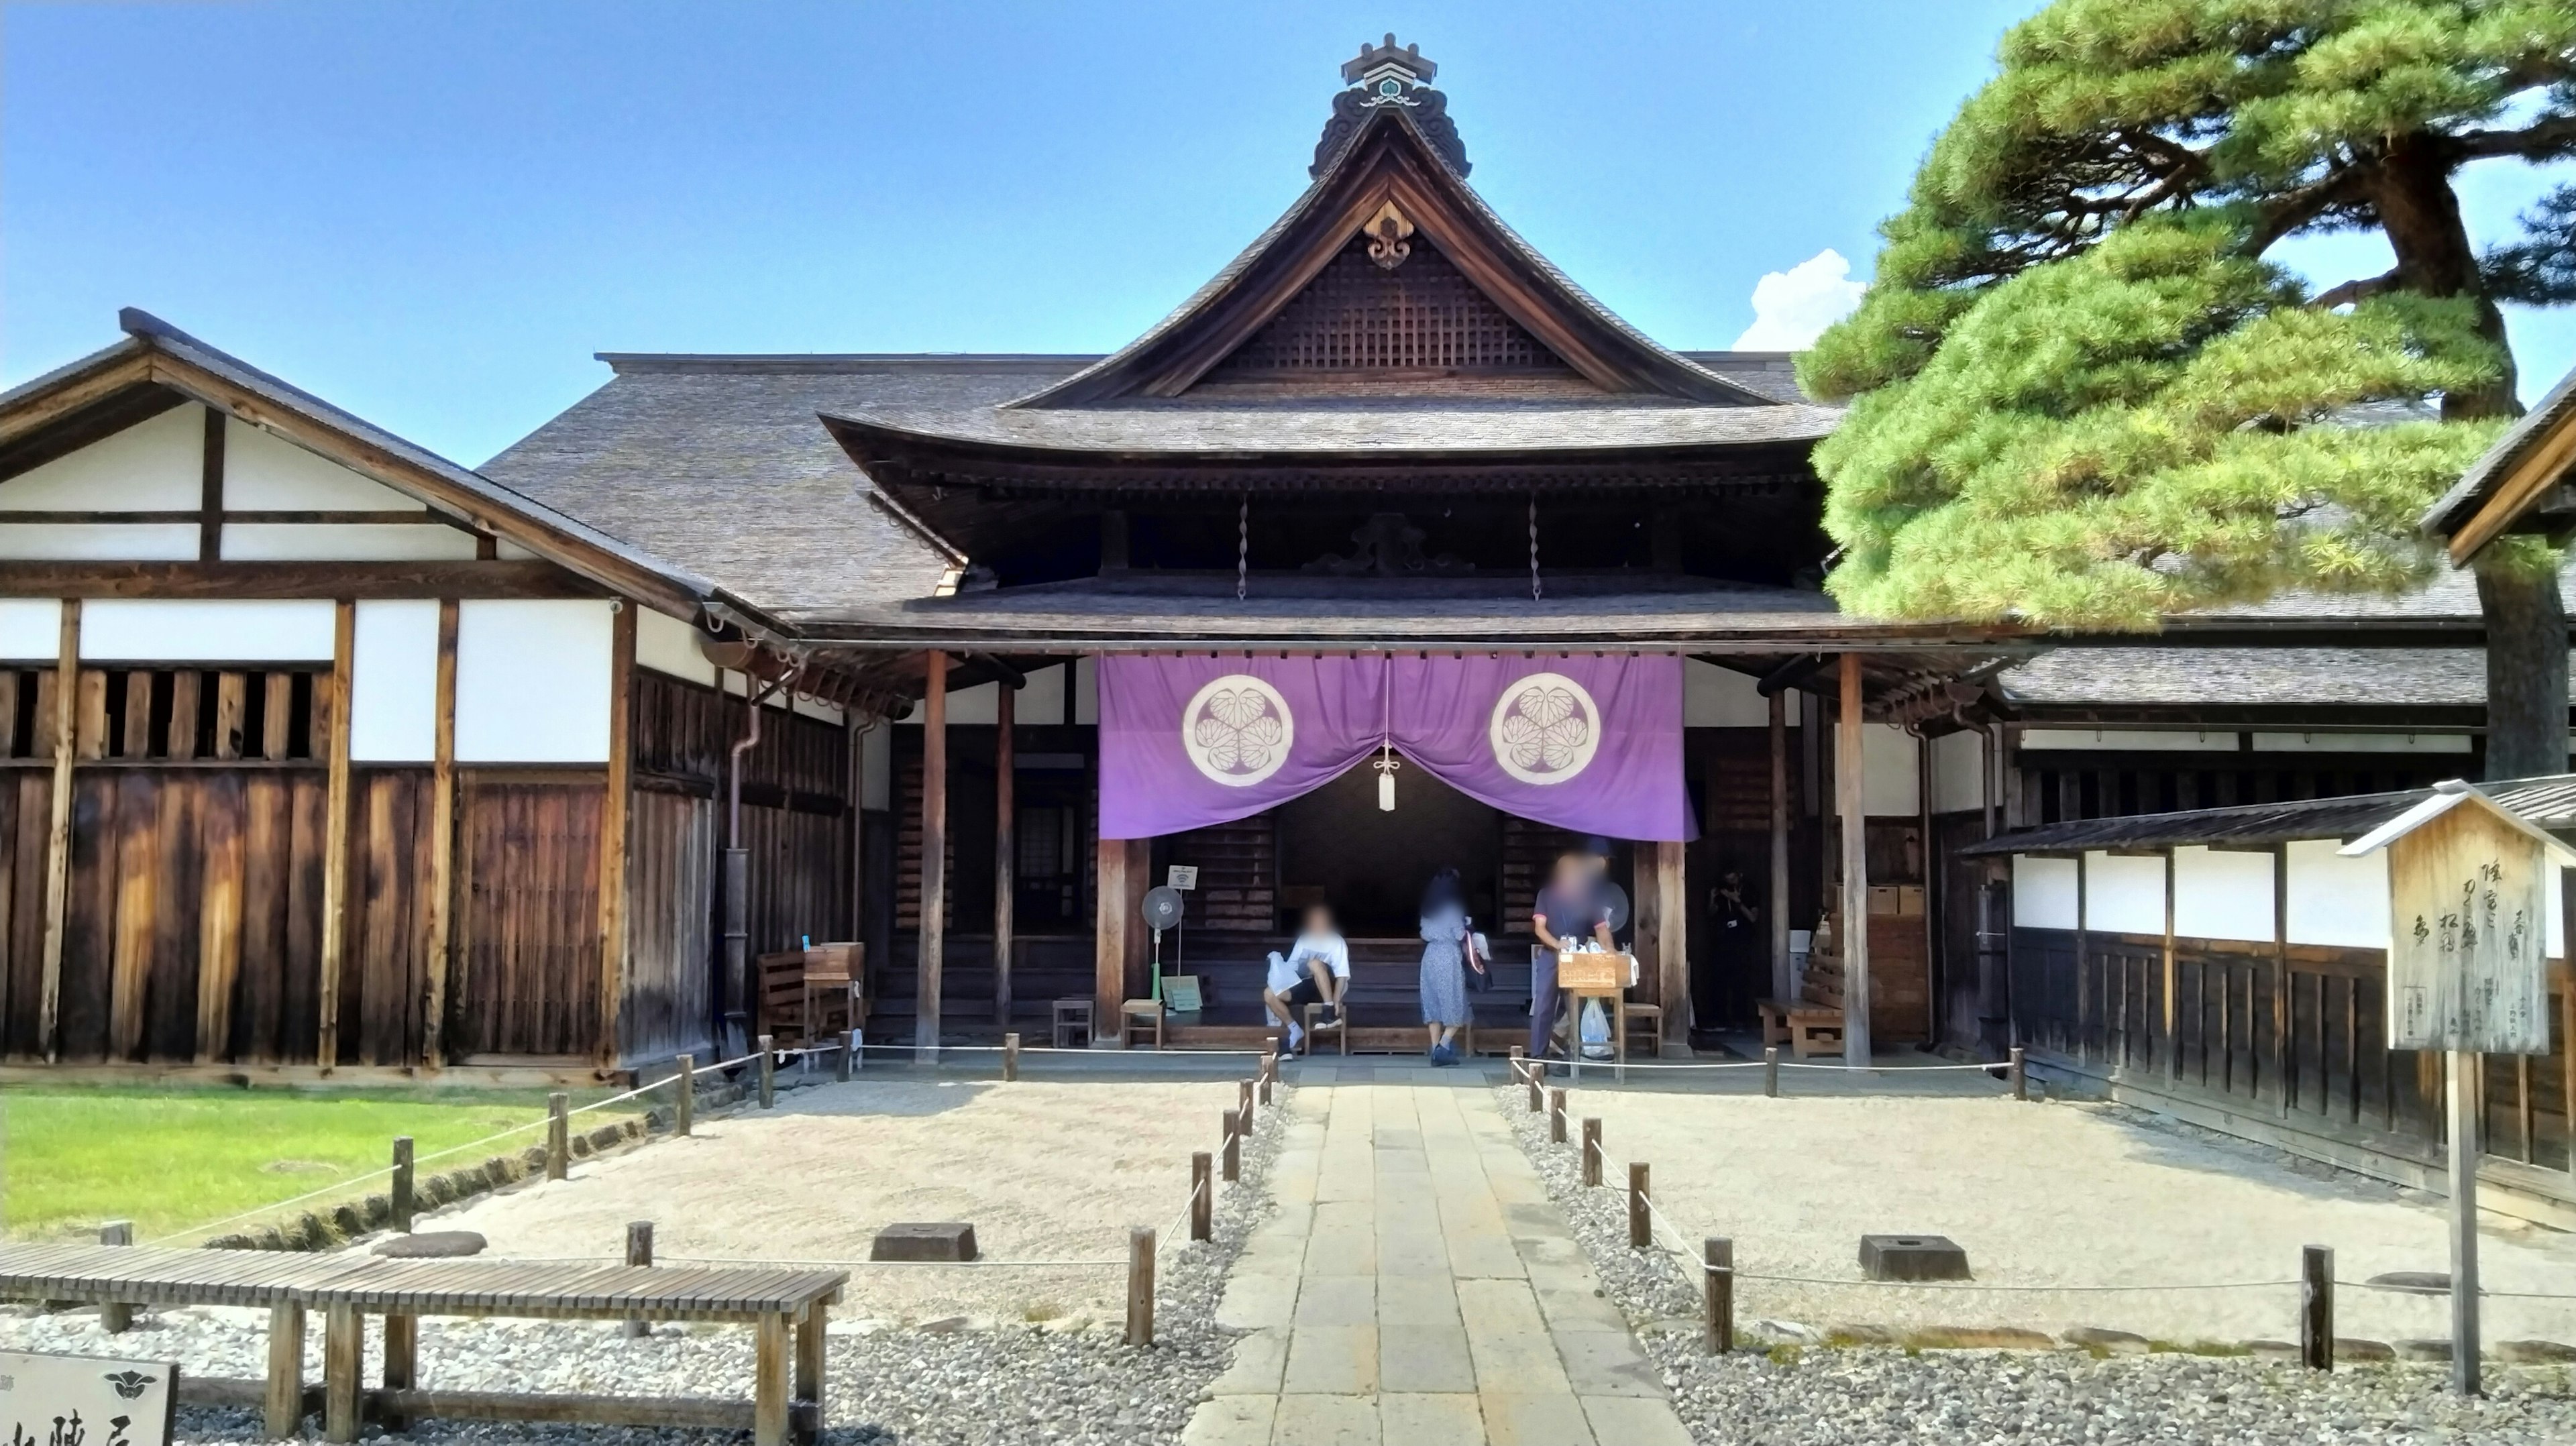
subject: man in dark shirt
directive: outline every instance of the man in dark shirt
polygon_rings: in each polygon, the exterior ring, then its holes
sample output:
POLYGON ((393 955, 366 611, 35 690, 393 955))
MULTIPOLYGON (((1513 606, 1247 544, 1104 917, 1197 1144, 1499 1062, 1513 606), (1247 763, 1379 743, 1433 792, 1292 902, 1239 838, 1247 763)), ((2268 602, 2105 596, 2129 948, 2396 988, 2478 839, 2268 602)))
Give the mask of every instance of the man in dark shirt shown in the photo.
POLYGON ((1598 885, 1584 856, 1570 852, 1558 858, 1548 885, 1540 892, 1533 913, 1534 932, 1542 948, 1533 965, 1532 1017, 1527 1053, 1531 1059, 1546 1059, 1560 1014, 1556 955, 1589 939, 1605 950, 1615 949, 1609 925, 1606 892, 1598 885))

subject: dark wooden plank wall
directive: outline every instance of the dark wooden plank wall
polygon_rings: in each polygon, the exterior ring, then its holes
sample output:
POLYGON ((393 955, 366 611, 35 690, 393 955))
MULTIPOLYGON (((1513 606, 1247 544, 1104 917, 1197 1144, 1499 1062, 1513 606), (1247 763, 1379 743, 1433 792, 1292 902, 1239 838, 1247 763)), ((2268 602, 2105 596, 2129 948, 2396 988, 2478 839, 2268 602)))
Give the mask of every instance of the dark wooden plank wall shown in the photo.
MULTIPOLYGON (((2292 945, 2284 967, 2270 944, 2177 939, 2173 1029, 2166 1031, 2162 938, 2088 933, 2079 966, 2074 931, 2020 928, 2013 931, 2014 1016, 2018 1039, 2029 1047, 2097 1068, 2121 1071, 2145 1084, 2223 1100, 2233 1107, 2431 1150, 2442 1138, 2438 1056, 2384 1049, 2385 956, 2381 951, 2292 945)), ((2547 1057, 2489 1057, 2484 1146, 2488 1153, 2553 1169, 2572 1169, 2565 1079, 2564 968, 2551 976, 2553 1052, 2547 1057)))
POLYGON ((598 833, 605 782, 600 771, 460 769, 458 821, 462 899, 458 910, 449 1025, 452 1061, 471 1063, 477 1055, 511 1057, 585 1055, 593 1050, 598 1025, 598 833))
POLYGON ((713 1001, 708 964, 718 946, 714 895, 720 862, 718 806, 713 800, 678 792, 638 789, 630 807, 628 887, 628 954, 621 1008, 621 1055, 627 1062, 660 1061, 683 1051, 704 1051, 712 1042, 713 1001))
POLYGON ((2134 754, 2038 750, 2019 753, 2019 808, 2009 823, 2022 827, 2076 820, 2352 795, 2416 788, 2477 771, 2471 755, 2134 754))

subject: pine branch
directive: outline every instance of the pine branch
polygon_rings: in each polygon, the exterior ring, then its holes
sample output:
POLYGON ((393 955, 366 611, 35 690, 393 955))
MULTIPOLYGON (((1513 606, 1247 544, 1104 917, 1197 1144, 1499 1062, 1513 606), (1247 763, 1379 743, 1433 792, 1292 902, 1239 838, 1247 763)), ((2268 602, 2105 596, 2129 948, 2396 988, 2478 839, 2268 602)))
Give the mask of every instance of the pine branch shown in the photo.
POLYGON ((2451 148, 2463 161, 2509 155, 2529 159, 2546 159, 2576 154, 2576 115, 2556 115, 2517 130, 2480 130, 2464 132, 2451 138, 2451 148))
POLYGON ((2319 294, 2308 303, 2313 309, 2328 310, 2357 302, 2393 289, 2400 283, 2401 271, 2394 269, 2379 276, 2349 280, 2319 294))

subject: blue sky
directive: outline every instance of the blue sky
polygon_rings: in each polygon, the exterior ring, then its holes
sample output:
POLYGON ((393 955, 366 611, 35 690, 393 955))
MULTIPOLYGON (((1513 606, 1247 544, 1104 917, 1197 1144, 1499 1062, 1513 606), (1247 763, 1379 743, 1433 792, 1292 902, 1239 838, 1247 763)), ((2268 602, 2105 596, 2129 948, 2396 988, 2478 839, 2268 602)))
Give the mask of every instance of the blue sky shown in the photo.
MULTIPOLYGON (((860 3, 10 4, 0 7, 0 381, 14 382, 114 340, 114 308, 135 304, 429 447, 478 463, 606 379, 593 351, 1109 350, 1152 323, 1250 239, 1300 191, 1343 59, 1391 27, 1437 62, 1483 195, 1574 277, 1659 340, 1681 347, 1728 346, 1753 322, 1756 283, 1834 248, 1865 277, 1874 237, 1930 137, 1989 70, 1995 39, 2033 0, 1711 0, 1666 4, 1499 0, 1470 3, 860 3)), ((2576 361, 2576 325, 2515 318, 2528 392, 2576 361)), ((2471 183, 2472 223, 2491 233, 2538 189, 2527 175, 2471 183)), ((2314 252, 2318 270, 2378 271, 2348 244, 2314 252)), ((1813 297, 1828 264, 1771 289, 1813 297)))

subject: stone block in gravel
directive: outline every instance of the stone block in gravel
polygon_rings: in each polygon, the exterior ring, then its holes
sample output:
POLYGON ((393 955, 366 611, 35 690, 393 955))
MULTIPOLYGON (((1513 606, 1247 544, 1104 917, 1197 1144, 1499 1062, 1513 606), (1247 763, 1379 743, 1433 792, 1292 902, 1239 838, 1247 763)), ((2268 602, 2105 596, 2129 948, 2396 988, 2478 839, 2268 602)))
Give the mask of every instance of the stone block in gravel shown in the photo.
POLYGON ((1906 1332, 1901 1343, 1915 1349, 1964 1349, 2053 1350, 2056 1344, 2055 1338, 2043 1333, 2014 1327, 1935 1325, 1906 1332))
POLYGON ((2489 1352, 2500 1362, 2508 1364, 2531 1365, 2576 1364, 2576 1346, 2548 1340, 2511 1340, 2494 1343, 2489 1352))
POLYGON ((2098 1327, 2079 1327, 2063 1333, 2061 1340, 2070 1347, 2114 1355, 2143 1355, 2150 1351, 2151 1343, 2146 1337, 2128 1332, 2098 1327))
POLYGON ((2392 1362, 2397 1358, 2395 1350, 2386 1343, 2374 1340, 2337 1337, 2333 1345, 2337 1361, 2376 1363, 2392 1362))
POLYGON ((2422 1364, 2449 1364, 2453 1357, 2452 1343, 2447 1340, 2427 1338, 2405 1338, 2390 1343, 2396 1359, 2402 1362, 2422 1364))
POLYGON ((2301 1361, 2301 1349, 2296 1343, 2269 1339, 2255 1339, 2242 1343, 2248 1355, 2255 1360, 2269 1364, 2295 1364, 2301 1361))

